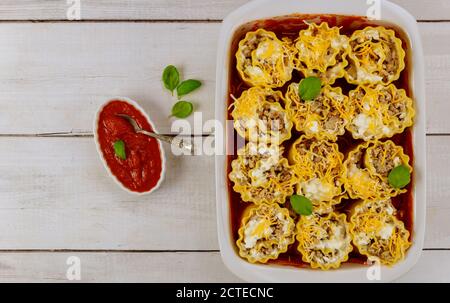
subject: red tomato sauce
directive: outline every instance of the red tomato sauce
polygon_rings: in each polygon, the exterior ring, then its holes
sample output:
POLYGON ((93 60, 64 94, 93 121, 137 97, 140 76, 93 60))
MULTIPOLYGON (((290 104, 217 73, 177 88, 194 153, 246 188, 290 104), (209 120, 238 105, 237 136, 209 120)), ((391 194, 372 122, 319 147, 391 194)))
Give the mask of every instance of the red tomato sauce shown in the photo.
POLYGON ((135 132, 131 124, 122 117, 117 116, 117 114, 125 114, 133 118, 142 129, 149 131, 153 131, 149 122, 141 112, 129 103, 116 100, 109 103, 104 107, 99 116, 97 135, 102 154, 113 175, 127 188, 132 191, 141 193, 149 191, 157 185, 162 173, 162 157, 159 144, 156 139, 135 132), (123 160, 116 156, 113 144, 119 140, 124 141, 125 147, 126 159, 123 160))

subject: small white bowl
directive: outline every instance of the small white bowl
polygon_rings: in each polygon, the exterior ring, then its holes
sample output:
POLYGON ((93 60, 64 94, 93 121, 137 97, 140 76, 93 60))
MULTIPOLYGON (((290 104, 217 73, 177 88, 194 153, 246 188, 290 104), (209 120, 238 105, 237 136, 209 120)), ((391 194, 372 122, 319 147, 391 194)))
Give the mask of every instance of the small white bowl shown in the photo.
POLYGON ((158 133, 152 121, 144 110, 140 107, 138 103, 131 99, 126 97, 115 97, 108 100, 103 104, 98 109, 95 116, 93 129, 94 131, 94 139, 96 146, 97 151, 101 160, 109 175, 119 186, 121 188, 128 193, 141 196, 149 194, 155 190, 159 188, 165 177, 166 163, 165 153, 161 142, 157 139, 159 145, 161 161, 161 172, 160 177, 157 183, 154 187, 147 191, 143 192, 139 192, 133 191, 124 186, 112 172, 105 159, 99 143, 98 136, 98 125, 100 113, 101 113, 106 105, 113 101, 121 101, 127 103, 135 108, 143 115, 150 125, 154 132, 158 133))
MULTIPOLYGON (((413 267, 420 257, 424 243, 426 202, 426 176, 425 103, 424 60, 422 45, 417 24, 415 18, 402 8, 386 0, 380 0, 381 21, 386 21, 399 27, 406 33, 410 41, 411 49, 411 69, 410 80, 412 91, 416 104, 416 120, 413 129, 413 135, 415 183, 413 190, 413 243, 407 252, 404 260, 390 267, 381 266, 380 279, 376 281, 369 279, 372 267, 346 263, 336 270, 323 271, 306 268, 296 268, 289 266, 250 264, 238 256, 233 239, 230 222, 230 211, 227 185, 227 156, 216 156, 216 191, 218 235, 222 259, 227 267, 238 276, 245 280, 255 282, 382 282, 391 281, 401 276, 413 267)), ((215 101, 216 119, 226 126, 229 71, 230 47, 235 30, 247 22, 294 14, 325 14, 366 16, 370 6, 365 1, 357 0, 254 0, 242 6, 227 16, 223 21, 219 38, 216 69, 216 92, 215 101)))

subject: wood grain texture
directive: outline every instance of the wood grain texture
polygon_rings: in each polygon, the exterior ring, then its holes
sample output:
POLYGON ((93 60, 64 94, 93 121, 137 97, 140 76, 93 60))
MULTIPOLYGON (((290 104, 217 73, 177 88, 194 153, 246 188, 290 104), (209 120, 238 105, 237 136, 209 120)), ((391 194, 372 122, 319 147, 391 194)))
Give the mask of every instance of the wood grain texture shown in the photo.
POLYGON ((144 196, 134 196, 120 189, 108 175, 99 158, 92 138, 0 138, 0 171, 5 172, 0 175, 0 230, 4 230, 0 239, 0 249, 139 249, 162 250, 185 249, 195 250, 218 249, 215 216, 214 166, 213 157, 201 157, 197 156, 175 157, 166 147, 167 167, 165 180, 159 189, 150 195, 144 196))
MULTIPOLYGON (((0 40, 4 40, 0 47, 0 133, 5 134, 53 132, 77 130, 90 131, 96 111, 102 103, 114 96, 128 96, 142 105, 162 133, 169 133, 172 119, 168 117, 176 100, 162 85, 161 77, 164 67, 170 64, 178 66, 184 79, 195 78, 203 82, 202 88, 182 98, 194 102, 194 110, 203 112, 203 121, 213 118, 215 70, 215 46, 219 24, 153 24, 125 23, 103 24, 95 23, 85 24, 59 23, 14 24, 0 24, 0 40)), ((187 121, 193 121, 192 116, 187 121)))
MULTIPOLYGON (((81 262, 81 282, 178 282, 182 283, 209 282, 223 283, 228 282, 243 282, 239 278, 232 274, 224 265, 218 252, 140 253, 62 253, 40 252, 22 253, 13 252, 9 253, 0 253, 0 282, 77 282, 67 280, 66 273, 68 266, 66 262, 68 257, 77 256, 81 262)), ((424 251, 416 267, 394 282, 450 282, 448 271, 450 264, 450 251, 424 251)))
MULTIPOLYGON (((4 138, 0 138, 0 170, 7 173, 0 174, 0 229, 2 233, 0 240, 0 249, 100 249, 163 250, 218 250, 216 230, 215 193, 213 158, 208 156, 176 157, 167 151, 167 175, 162 187, 149 196, 137 197, 124 192, 110 179, 98 158, 92 138, 4 138)), ((450 204, 450 176, 445 163, 449 162, 450 137, 433 137, 428 137, 428 182, 426 248, 450 248, 450 204)))
MULTIPOLYGON (((245 0, 150 0, 100 0, 90 1, 81 0, 81 19, 100 20, 211 20, 218 20, 222 19, 230 12, 249 1, 245 0)), ((45 0, 2 0, 0 4, 0 20, 57 20, 66 19, 66 11, 69 6, 66 1, 56 0, 51 1, 45 0)), ((450 20, 450 0, 424 0, 420 1, 402 0, 392 0, 392 2, 399 4, 420 20, 450 20)))
MULTIPOLYGON (((215 61, 217 36, 220 25, 213 23, 156 23, 86 23, 80 24, 62 23, 16 24, 0 24, 0 38, 3 42, 0 46, 0 134, 23 134, 77 130, 90 132, 95 111, 103 101, 115 95, 125 95, 137 100, 149 114, 162 132, 169 133, 172 120, 167 117, 174 102, 170 94, 162 88, 160 79, 163 68, 169 64, 175 64, 182 70, 184 78, 194 77, 203 80, 203 88, 185 98, 196 103, 196 110, 203 112, 203 121, 214 118, 215 61)), ((447 117, 450 107, 447 97, 450 91, 450 23, 423 23, 420 27, 425 49, 427 104, 427 133, 450 133, 450 121, 447 117)))
MULTIPOLYGON (((0 194, 0 249, 25 250, 44 249, 121 250, 113 253, 63 252, 0 252, 0 282, 66 282, 67 256, 78 255, 82 262, 82 282, 240 282, 224 266, 217 252, 171 252, 131 253, 124 250, 217 250, 213 158, 204 156, 183 158, 168 154, 168 169, 166 180, 158 191, 147 197, 131 196, 119 189, 107 175, 98 158, 92 138, 44 138, 3 136, 56 132, 90 132, 94 112, 103 101, 114 95, 126 95, 138 101, 151 116, 161 132, 169 133, 171 122, 167 117, 173 101, 160 82, 161 71, 167 63, 179 65, 185 77, 195 77, 204 81, 203 88, 191 96, 205 120, 213 118, 216 45, 220 19, 247 0, 127 0, 82 1, 82 20, 143 20, 160 22, 130 23, 47 23, 0 22, 0 194)), ((450 204, 450 176, 448 172, 450 136, 429 136, 427 140, 428 158, 426 247, 439 250, 425 251, 417 266, 398 281, 404 282, 450 282, 447 272, 450 267, 450 204)), ((450 84, 450 22, 419 23, 425 50, 427 97, 427 131, 431 134, 450 134, 449 106, 450 84)), ((62 0, 1 0, 0 5, 0 21, 65 20, 68 5, 62 0)), ((418 20, 450 20, 450 0, 392 0, 408 9, 418 20)))

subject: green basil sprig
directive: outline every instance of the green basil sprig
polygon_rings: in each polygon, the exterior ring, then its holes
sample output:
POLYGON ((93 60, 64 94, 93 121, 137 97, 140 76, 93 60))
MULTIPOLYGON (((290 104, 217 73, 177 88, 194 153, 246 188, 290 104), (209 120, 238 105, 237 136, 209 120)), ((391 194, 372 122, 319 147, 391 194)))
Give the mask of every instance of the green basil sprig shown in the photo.
POLYGON ((118 140, 113 143, 114 150, 116 155, 119 159, 126 160, 125 144, 123 140, 118 140))
POLYGON ((175 90, 179 84, 180 78, 179 73, 176 67, 172 65, 169 65, 164 69, 162 77, 162 80, 166 89, 170 90, 173 94, 173 90, 175 90))
POLYGON ((191 102, 183 101, 177 101, 179 102, 175 103, 172 109, 172 116, 179 118, 185 118, 189 116, 193 111, 193 105, 191 102))
POLYGON ((185 95, 195 90, 201 86, 201 82, 198 80, 192 79, 188 79, 190 80, 186 80, 180 83, 177 88, 177 93, 178 97, 184 96, 185 95))
POLYGON ((294 195, 290 197, 290 202, 293 209, 297 214, 307 216, 311 215, 313 210, 312 202, 307 198, 303 196, 299 195, 294 195))
POLYGON ((172 65, 168 65, 163 71, 162 80, 166 88, 171 91, 172 95, 174 90, 176 89, 177 95, 177 102, 173 105, 172 110, 172 116, 179 118, 185 118, 189 116, 193 111, 193 104, 188 101, 183 101, 179 98, 197 89, 201 86, 200 80, 190 79, 180 82, 180 76, 178 71, 176 67, 172 65))
POLYGON ((400 165, 391 170, 391 171, 388 176, 388 179, 389 183, 392 187, 400 189, 403 188, 409 184, 411 179, 410 172, 408 167, 404 165, 400 165))
POLYGON ((307 101, 315 99, 320 93, 321 89, 321 82, 320 78, 314 77, 309 77, 302 79, 299 84, 299 88, 298 90, 299 96, 302 100, 307 101))

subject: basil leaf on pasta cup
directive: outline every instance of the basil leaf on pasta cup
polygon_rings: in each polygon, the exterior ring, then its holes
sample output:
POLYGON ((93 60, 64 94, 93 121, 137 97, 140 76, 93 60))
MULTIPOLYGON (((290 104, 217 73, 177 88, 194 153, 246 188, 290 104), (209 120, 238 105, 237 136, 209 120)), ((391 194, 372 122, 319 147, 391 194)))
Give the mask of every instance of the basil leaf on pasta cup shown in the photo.
POLYGON ((289 152, 288 158, 293 167, 298 180, 296 187, 296 194, 304 196, 312 201, 314 208, 322 208, 326 209, 332 206, 340 203, 342 198, 346 197, 344 191, 343 185, 344 181, 342 177, 344 155, 338 151, 338 144, 303 135, 294 142, 289 152))
POLYGON ((337 138, 345 133, 345 127, 348 122, 348 116, 346 112, 348 100, 348 97, 343 94, 341 88, 334 88, 328 85, 323 86, 318 96, 312 100, 308 101, 301 100, 298 93, 298 83, 293 83, 289 85, 286 95, 286 109, 293 121, 297 131, 302 132, 309 136, 313 136, 319 139, 323 139, 336 142, 337 138))
POLYGON ((406 189, 395 188, 390 185, 388 179, 389 172, 395 167, 399 165, 404 165, 408 167, 412 173, 412 168, 409 164, 409 157, 405 155, 401 146, 397 146, 391 141, 381 142, 376 140, 363 143, 359 145, 349 153, 347 158, 344 162, 344 170, 343 172, 345 188, 350 197, 354 199, 384 199, 396 196, 407 191, 406 189))

